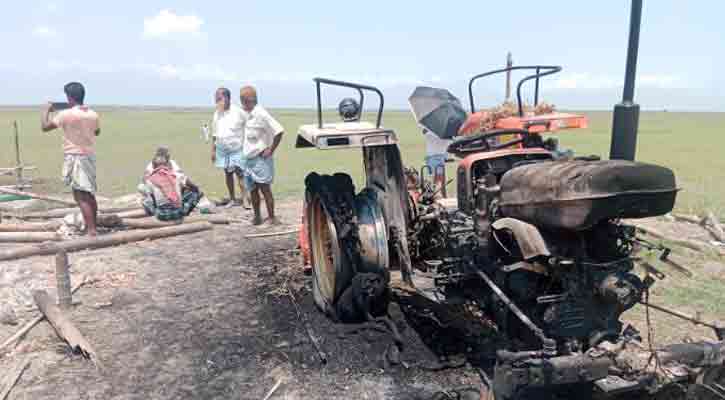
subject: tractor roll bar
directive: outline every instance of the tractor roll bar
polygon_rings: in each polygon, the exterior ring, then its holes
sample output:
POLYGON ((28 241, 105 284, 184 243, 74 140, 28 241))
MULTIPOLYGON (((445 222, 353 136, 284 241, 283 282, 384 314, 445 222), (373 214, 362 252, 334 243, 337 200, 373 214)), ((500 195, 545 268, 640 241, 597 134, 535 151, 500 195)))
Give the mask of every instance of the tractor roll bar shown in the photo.
POLYGON ((360 99, 360 108, 358 116, 362 116, 364 101, 364 94, 363 90, 371 91, 377 94, 379 99, 379 103, 376 126, 378 129, 381 125, 384 103, 384 98, 382 92, 378 89, 372 86, 365 85, 323 78, 313 78, 316 84, 317 98, 317 107, 318 127, 323 128, 322 113, 321 84, 346 87, 355 89, 358 91, 360 99))
POLYGON ((514 66, 487 72, 474 76, 469 82, 468 88, 469 90, 469 98, 472 113, 476 112, 474 103, 473 88, 474 81, 484 77, 504 72, 515 70, 535 70, 536 72, 532 75, 527 76, 520 80, 517 86, 517 96, 519 116, 523 117, 523 105, 521 99, 521 88, 524 82, 535 79, 535 95, 534 106, 538 105, 539 89, 539 78, 559 72, 563 69, 561 66, 532 65, 534 66, 514 66))

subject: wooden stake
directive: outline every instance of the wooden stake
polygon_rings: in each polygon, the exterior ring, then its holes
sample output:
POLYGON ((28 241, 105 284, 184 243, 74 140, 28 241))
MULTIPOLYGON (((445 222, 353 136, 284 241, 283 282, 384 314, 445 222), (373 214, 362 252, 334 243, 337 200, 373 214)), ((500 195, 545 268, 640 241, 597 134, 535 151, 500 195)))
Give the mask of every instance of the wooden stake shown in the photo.
POLYGON ((63 204, 69 206, 75 206, 76 204, 75 202, 51 196, 37 194, 29 192, 24 191, 20 191, 6 188, 0 188, 0 192, 3 193, 12 194, 22 196, 27 196, 35 199, 58 203, 63 204))
POLYGON ((58 234, 54 232, 0 232, 0 243, 31 243, 36 242, 59 241, 63 238, 58 234))
POLYGON ((5 400, 11 391, 17 383, 25 370, 26 370, 30 363, 30 359, 25 359, 19 363, 14 370, 10 372, 8 380, 4 389, 0 395, 0 400, 5 400))
POLYGON ((69 344, 73 352, 79 353, 88 359, 94 362, 97 366, 100 365, 97 354, 92 346, 73 323, 66 317, 58 306, 57 307, 48 294, 42 290, 38 290, 33 292, 33 297, 38 307, 53 327, 58 335, 69 344))
POLYGON ((71 287, 68 257, 65 251, 61 250, 56 255, 56 279, 58 303, 61 309, 67 309, 71 307, 72 303, 71 287))
MULTIPOLYGON (((42 314, 30 321, 12 336, 4 341, 0 346, 0 350, 15 342, 25 335, 28 332, 36 325, 46 317, 42 314)), ((92 281, 83 277, 80 281, 71 291, 72 294, 79 290, 82 286, 92 281)))
POLYGON ((0 261, 19 259, 32 256, 47 255, 52 255, 61 250, 71 252, 108 247, 139 241, 157 239, 173 236, 199 232, 212 229, 212 225, 207 222, 197 222, 199 223, 184 224, 175 226, 137 231, 120 232, 99 236, 95 238, 83 238, 53 243, 46 243, 26 246, 14 249, 9 249, 0 251, 0 261))
POLYGON ((23 185, 23 171, 20 153, 19 140, 19 136, 17 120, 13 122, 14 128, 14 133, 16 156, 16 182, 18 186, 23 185))

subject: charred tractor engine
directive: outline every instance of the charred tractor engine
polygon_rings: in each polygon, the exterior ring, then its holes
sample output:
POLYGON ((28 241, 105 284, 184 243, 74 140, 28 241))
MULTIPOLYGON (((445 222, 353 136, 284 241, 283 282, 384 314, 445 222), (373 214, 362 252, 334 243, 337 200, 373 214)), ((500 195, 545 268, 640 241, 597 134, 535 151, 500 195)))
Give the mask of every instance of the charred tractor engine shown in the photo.
MULTIPOLYGON (((536 116, 519 115, 500 122, 504 126, 456 139, 447 150, 457 157, 457 200, 439 199, 435 185, 413 169, 404 169, 394 132, 381 127, 383 95, 373 87, 317 78, 318 124, 301 126, 296 147, 337 148, 362 148, 366 186, 357 194, 349 174, 309 175, 306 180, 306 233, 309 237, 313 268, 313 290, 316 304, 333 319, 344 322, 368 321, 386 317, 392 271, 400 270, 401 283, 438 302, 467 305, 479 309, 509 344, 497 350, 492 385, 496 399, 545 398, 553 393, 575 393, 574 398, 606 398, 628 393, 676 393, 681 399, 725 399, 723 358, 725 353, 722 342, 685 343, 659 348, 643 346, 636 330, 620 321, 621 314, 639 303, 647 303, 648 291, 661 272, 645 273, 635 267, 639 248, 660 252, 664 261, 670 251, 638 238, 634 228, 624 220, 662 215, 673 209, 677 191, 673 171, 664 167, 636 162, 563 156, 552 141, 544 141, 540 134, 562 128, 587 126, 580 116, 556 113, 536 116), (321 83, 351 88, 359 92, 358 118, 345 117, 345 122, 329 124, 322 123, 321 83), (380 106, 376 125, 359 121, 365 90, 378 94, 380 106), (433 277, 432 294, 415 288, 420 276, 433 277)), ((536 69, 536 82, 550 66, 512 67, 536 69)), ((723 330, 716 329, 719 341, 723 330)))

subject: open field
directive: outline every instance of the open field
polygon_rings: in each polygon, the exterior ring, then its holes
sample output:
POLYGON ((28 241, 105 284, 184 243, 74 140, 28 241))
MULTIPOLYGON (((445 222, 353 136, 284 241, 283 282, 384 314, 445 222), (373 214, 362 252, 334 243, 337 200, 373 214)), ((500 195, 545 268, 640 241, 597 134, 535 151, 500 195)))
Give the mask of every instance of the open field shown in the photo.
MULTIPOLYGON (((209 195, 220 197, 226 192, 221 173, 211 166, 209 145, 200 140, 200 124, 211 117, 211 110, 187 110, 145 111, 130 109, 101 110, 102 132, 98 144, 98 176, 100 195, 111 197, 134 191, 145 163, 151 156, 156 146, 162 144, 171 146, 172 154, 209 195)), ((643 112, 641 116, 637 155, 640 160, 666 165, 674 169, 682 190, 676 208, 690 213, 710 208, 725 218, 725 131, 725 113, 699 113, 643 112)), ((361 157, 357 151, 324 152, 294 149, 295 136, 298 125, 314 122, 315 114, 310 110, 271 110, 288 132, 276 156, 277 175, 274 190, 281 197, 296 197, 302 193, 304 176, 310 171, 352 171, 359 180, 361 169, 361 157)), ((0 109, 0 167, 14 165, 11 131, 12 120, 18 120, 21 132, 21 148, 24 162, 39 167, 36 177, 41 179, 35 190, 51 192, 65 190, 58 179, 61 162, 61 141, 58 133, 42 134, 39 128, 39 111, 34 109, 0 109)), ((610 112, 586 112, 590 119, 590 129, 566 132, 559 135, 562 145, 573 149, 579 154, 596 154, 607 157, 609 151, 611 116, 610 112)), ((401 140, 404 159, 408 165, 422 163, 424 148, 423 140, 409 112, 391 111, 384 114, 384 126, 395 129, 401 140)), ((6 178, 0 178, 0 183, 12 183, 6 178)), ((453 163, 448 168, 453 173, 453 163)))

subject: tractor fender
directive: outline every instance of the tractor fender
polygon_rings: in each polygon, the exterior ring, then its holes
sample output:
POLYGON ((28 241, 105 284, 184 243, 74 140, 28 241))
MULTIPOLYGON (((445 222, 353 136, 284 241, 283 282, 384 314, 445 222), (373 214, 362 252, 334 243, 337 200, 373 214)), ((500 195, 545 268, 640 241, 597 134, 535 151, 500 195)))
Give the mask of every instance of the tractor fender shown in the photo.
POLYGON ((491 226, 496 230, 500 230, 507 229, 513 233, 525 261, 538 256, 550 256, 551 254, 541 233, 537 227, 533 225, 517 219, 507 217, 496 220, 491 226))

